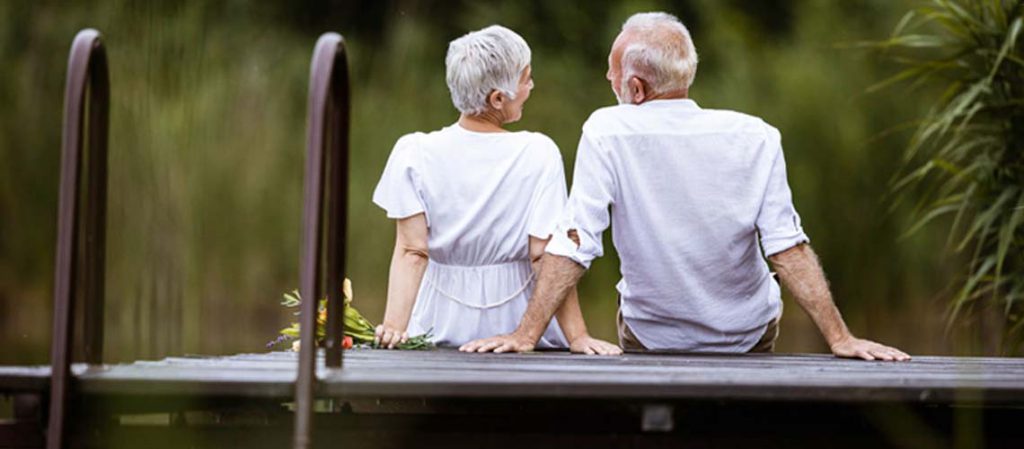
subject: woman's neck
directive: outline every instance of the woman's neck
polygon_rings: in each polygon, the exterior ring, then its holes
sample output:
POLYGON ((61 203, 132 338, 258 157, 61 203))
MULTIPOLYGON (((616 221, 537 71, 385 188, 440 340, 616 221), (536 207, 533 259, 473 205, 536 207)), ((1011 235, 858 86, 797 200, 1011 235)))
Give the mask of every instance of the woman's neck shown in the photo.
POLYGON ((461 114, 458 123, 461 127, 469 131, 490 133, 509 132, 501 127, 501 121, 490 113, 491 111, 472 116, 465 114, 461 114))

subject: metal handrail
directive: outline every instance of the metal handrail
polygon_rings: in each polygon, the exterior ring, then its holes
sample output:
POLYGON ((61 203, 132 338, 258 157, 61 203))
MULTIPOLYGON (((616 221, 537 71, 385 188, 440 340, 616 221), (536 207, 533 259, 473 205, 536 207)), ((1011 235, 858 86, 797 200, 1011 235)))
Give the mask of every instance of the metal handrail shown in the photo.
MULTIPOLYGON (((107 173, 107 146, 109 107, 109 77, 106 53, 98 30, 86 29, 78 33, 71 47, 65 93, 57 250, 56 254, 51 382, 47 448, 63 448, 69 404, 75 294, 78 281, 82 282, 85 322, 85 361, 90 364, 102 363, 104 277, 107 173), (87 192, 85 204, 80 204, 78 192, 84 177, 87 192), (83 147, 83 122, 87 125, 88 154, 83 147), (87 157, 87 176, 83 176, 82 157, 87 157), (84 225, 79 227, 79 216, 85 215, 84 225)), ((301 345, 296 386, 296 413, 294 447, 309 448, 311 437, 316 368, 315 326, 318 300, 326 290, 328 299, 326 349, 326 367, 341 367, 344 305, 342 293, 348 189, 349 85, 347 61, 343 38, 335 33, 325 33, 317 42, 312 59, 308 105, 307 148, 304 189, 302 256, 300 271, 300 291, 303 298, 300 337, 301 345), (326 251, 326 268, 321 262, 326 251)))
POLYGON ((63 448, 70 386, 75 295, 78 281, 82 282, 84 309, 84 351, 87 364, 102 363, 107 172, 107 149, 109 102, 109 81, 107 57, 99 31, 86 28, 77 34, 71 46, 65 89, 58 217, 58 231, 55 269, 54 314, 51 355, 51 381, 47 447, 52 449, 63 448), (87 157, 85 182, 86 196, 84 206, 79 201, 79 184, 83 182, 82 157, 87 157), (83 123, 87 117, 88 154, 83 149, 83 123), (85 222, 80 230, 78 217, 85 212, 85 222), (78 256, 81 237, 83 257, 78 256))
POLYGON ((301 306, 300 347, 295 399, 294 449, 307 449, 311 442, 314 393, 316 385, 316 355, 315 332, 318 299, 323 296, 322 284, 326 284, 327 308, 326 357, 325 366, 340 369, 342 360, 343 318, 344 309, 342 286, 344 277, 346 217, 347 213, 350 93, 347 61, 344 39, 336 33, 324 33, 318 40, 312 57, 308 100, 307 147, 305 172, 300 282, 301 306), (326 237, 326 271, 321 270, 325 238, 326 237), (324 212, 325 199, 327 203, 326 218, 324 212), (326 223, 326 236, 323 228, 326 223))

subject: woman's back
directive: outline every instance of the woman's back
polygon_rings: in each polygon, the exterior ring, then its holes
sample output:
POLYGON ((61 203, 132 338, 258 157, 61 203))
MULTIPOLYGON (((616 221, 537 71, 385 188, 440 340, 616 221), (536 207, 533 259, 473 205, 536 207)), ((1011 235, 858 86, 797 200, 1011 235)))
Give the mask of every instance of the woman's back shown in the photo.
MULTIPOLYGON (((453 104, 460 114, 457 123, 436 132, 406 134, 396 143, 372 200, 386 210, 389 218, 397 219, 397 231, 389 275, 388 298, 383 323, 375 330, 377 340, 386 347, 394 347, 410 336, 432 331, 434 343, 458 346, 475 339, 513 332, 526 310, 534 282, 531 258, 540 258, 567 201, 563 164, 556 144, 540 133, 506 131, 504 125, 518 121, 533 88, 530 46, 516 32, 494 24, 451 41, 445 60, 447 82, 453 104)), ((569 347, 558 321, 562 321, 576 351, 617 354, 618 348, 588 336, 574 289, 536 344, 541 347, 569 347)))
MULTIPOLYGON (((409 328, 411 334, 433 330, 439 343, 457 344, 489 332, 511 331, 525 309, 532 285, 532 272, 528 255, 529 236, 548 239, 562 211, 566 198, 564 171, 558 147, 543 134, 529 132, 499 133, 472 132, 455 124, 438 131, 405 135, 396 144, 374 196, 374 202, 386 210, 389 217, 399 219, 424 212, 428 226, 429 264, 419 291, 409 328)), ((564 342, 556 328, 547 345, 563 346, 564 342)))
POLYGON ((432 260, 449 265, 491 265, 527 259, 528 234, 544 239, 548 237, 564 203, 565 185, 561 157, 555 144, 543 134, 528 132, 502 133, 480 133, 466 130, 456 124, 428 134, 416 133, 402 138, 396 146, 394 157, 407 158, 412 170, 414 192, 422 203, 429 227, 429 251, 432 260))

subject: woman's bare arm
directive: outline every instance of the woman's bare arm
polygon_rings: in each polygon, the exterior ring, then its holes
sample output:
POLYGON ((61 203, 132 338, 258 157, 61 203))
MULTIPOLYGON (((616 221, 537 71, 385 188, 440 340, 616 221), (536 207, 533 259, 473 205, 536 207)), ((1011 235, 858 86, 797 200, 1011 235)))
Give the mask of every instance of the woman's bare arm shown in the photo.
POLYGON ((395 246, 390 265, 386 308, 383 323, 376 328, 376 340, 383 347, 392 348, 408 338, 407 329, 411 314, 428 262, 428 229, 425 215, 421 213, 410 217, 397 220, 397 226, 395 246))

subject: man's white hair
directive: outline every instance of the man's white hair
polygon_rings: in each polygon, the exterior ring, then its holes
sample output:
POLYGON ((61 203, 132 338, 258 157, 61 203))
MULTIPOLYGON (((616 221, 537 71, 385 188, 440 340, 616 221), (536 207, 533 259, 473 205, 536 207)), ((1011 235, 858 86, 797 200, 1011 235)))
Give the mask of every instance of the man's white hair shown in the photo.
POLYGON ((673 15, 661 12, 633 14, 623 25, 622 32, 629 35, 629 42, 623 52, 621 61, 622 81, 620 88, 621 95, 628 96, 628 80, 633 77, 641 78, 646 82, 654 94, 689 88, 695 78, 698 62, 698 56, 688 29, 673 15))
POLYGON ((496 90, 514 100, 522 72, 531 62, 531 51, 525 40, 510 29, 497 25, 493 25, 470 33, 450 42, 446 59, 446 79, 454 106, 463 114, 478 115, 487 109, 487 99, 492 91, 496 90))

